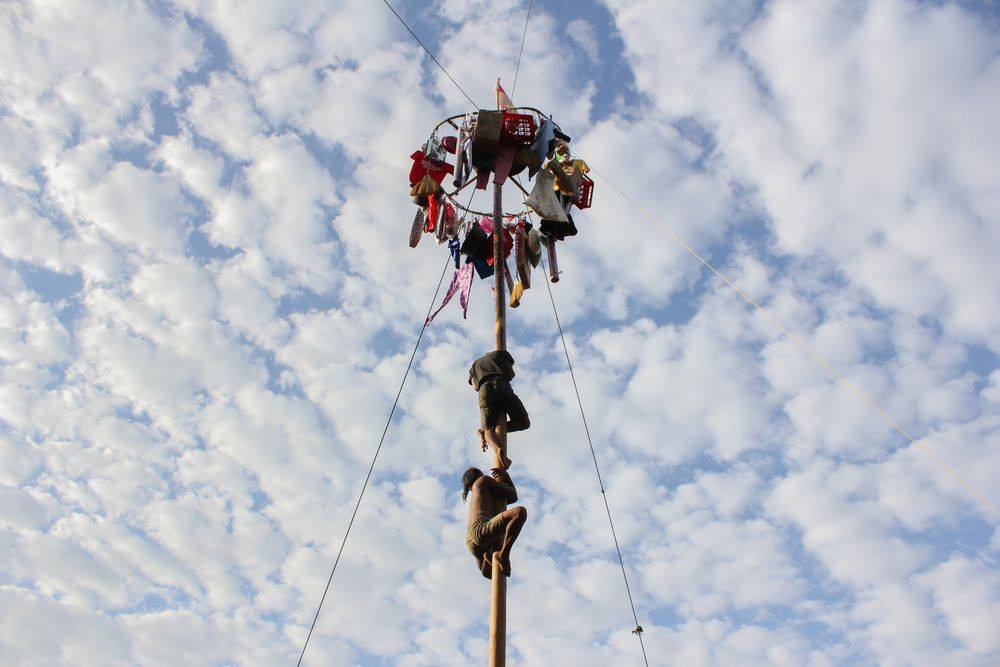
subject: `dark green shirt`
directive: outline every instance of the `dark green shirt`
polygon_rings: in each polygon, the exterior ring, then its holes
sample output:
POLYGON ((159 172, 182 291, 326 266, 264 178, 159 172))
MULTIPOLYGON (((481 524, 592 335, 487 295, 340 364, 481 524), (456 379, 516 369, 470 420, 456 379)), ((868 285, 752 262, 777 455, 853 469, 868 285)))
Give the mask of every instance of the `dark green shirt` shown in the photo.
POLYGON ((469 383, 477 392, 484 381, 493 376, 499 376, 509 382, 515 375, 513 368, 514 360, 507 350, 489 352, 475 361, 470 368, 469 377, 469 383))

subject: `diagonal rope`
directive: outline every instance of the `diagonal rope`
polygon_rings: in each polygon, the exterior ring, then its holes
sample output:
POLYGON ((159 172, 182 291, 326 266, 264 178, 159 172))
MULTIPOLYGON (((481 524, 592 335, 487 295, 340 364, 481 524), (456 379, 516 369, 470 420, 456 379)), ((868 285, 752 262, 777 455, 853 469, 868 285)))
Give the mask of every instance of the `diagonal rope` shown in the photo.
POLYGON ((612 515, 589 428, 570 356, 551 287, 545 274, 546 270, 545 263, 543 258, 543 279, 546 284, 561 341, 571 378, 596 472, 600 487, 620 566, 627 595, 635 624, 633 632, 639 640, 643 658, 646 667, 649 665, 642 636, 642 628, 638 620, 636 609, 627 576, 623 558, 614 526, 612 515))
POLYGON ((858 396, 893 428, 919 449, 938 467, 962 485, 995 514, 1000 513, 994 503, 973 485, 968 482, 924 445, 914 438, 873 399, 859 387, 840 373, 816 351, 792 332, 767 310, 760 305, 722 273, 718 269, 632 198, 624 192, 599 171, 591 167, 592 171, 602 178, 610 187, 639 210, 644 215, 734 291, 745 301, 760 313, 799 347, 813 358, 817 363, 858 396))
POLYGON ((433 54, 414 32, 406 22, 387 0, 383 0, 384 4, 387 6, 433 61, 451 81, 474 107, 479 108, 475 102, 457 82, 448 71, 437 59, 433 54))
POLYGON ((430 314, 451 261, 450 254, 446 261, 430 304, 414 346, 377 447, 372 458, 369 468, 340 546, 330 574, 299 656, 296 666, 300 666, 330 587, 363 498, 390 425, 417 352, 427 327, 426 319, 430 314))
POLYGON ((510 95, 511 100, 512 102, 516 88, 519 70, 525 42, 526 35, 531 13, 532 0, 529 0, 521 42, 516 64, 514 77, 510 95))
MULTIPOLYGON (((300 666, 326 597, 355 519, 381 449, 404 386, 410 372, 415 355, 420 345, 425 331, 429 325, 428 318, 432 310, 451 261, 451 255, 449 254, 423 322, 391 409, 357 501, 324 590, 295 667, 300 666)), ((466 208, 470 206, 477 192, 474 188, 467 201, 466 208)))

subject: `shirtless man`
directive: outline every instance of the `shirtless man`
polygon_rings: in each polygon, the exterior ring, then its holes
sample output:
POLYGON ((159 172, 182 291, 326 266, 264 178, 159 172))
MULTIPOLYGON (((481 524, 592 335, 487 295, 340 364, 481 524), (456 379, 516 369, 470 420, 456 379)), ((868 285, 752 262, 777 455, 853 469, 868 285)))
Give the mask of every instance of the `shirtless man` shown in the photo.
POLYGON ((511 462, 507 455, 506 439, 500 436, 499 431, 501 420, 505 423, 507 433, 525 430, 531 425, 528 414, 523 404, 511 388, 510 383, 514 376, 513 365, 515 359, 505 350, 497 350, 484 355, 475 361, 470 368, 469 383, 478 393, 482 428, 478 430, 482 450, 486 451, 488 446, 494 450, 496 467, 510 468, 511 462))
POLYGON ((506 576, 511 576, 510 554, 512 546, 526 520, 527 512, 522 505, 499 511, 503 506, 517 501, 516 489, 508 473, 500 468, 492 469, 490 477, 486 476, 477 468, 471 467, 463 475, 463 502, 471 492, 472 498, 469 509, 467 537, 467 545, 484 577, 492 579, 492 558, 495 551, 498 555, 501 568, 506 576))

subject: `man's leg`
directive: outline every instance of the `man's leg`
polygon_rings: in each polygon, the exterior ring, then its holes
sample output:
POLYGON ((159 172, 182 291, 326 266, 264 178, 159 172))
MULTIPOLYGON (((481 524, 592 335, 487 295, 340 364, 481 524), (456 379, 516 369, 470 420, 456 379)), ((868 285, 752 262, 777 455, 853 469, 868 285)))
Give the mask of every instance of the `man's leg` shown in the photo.
POLYGON ((527 411, 519 397, 513 391, 509 384, 502 390, 502 406, 507 417, 507 433, 525 430, 530 427, 530 422, 527 411))
POLYGON ((508 420, 507 425, 507 432, 509 433, 518 431, 527 430, 530 426, 530 419, 526 414, 521 418, 508 420))
POLYGON ((511 574, 510 555, 511 549, 519 534, 527 518, 527 510, 522 506, 517 506, 504 511, 502 515, 505 521, 505 531, 503 541, 501 548, 497 553, 499 557, 500 563, 505 575, 509 577, 511 574))
POLYGON ((506 469, 510 467, 512 463, 506 453, 506 439, 502 433, 500 433, 501 429, 498 425, 497 427, 485 429, 484 434, 488 446, 492 448, 494 452, 494 468, 499 467, 506 469))
POLYGON ((499 422, 507 418, 501 406, 492 383, 487 383, 480 387, 479 396, 482 427, 478 432, 483 450, 488 446, 494 450, 494 467, 510 468, 511 462, 506 453, 506 437, 500 433, 499 422))

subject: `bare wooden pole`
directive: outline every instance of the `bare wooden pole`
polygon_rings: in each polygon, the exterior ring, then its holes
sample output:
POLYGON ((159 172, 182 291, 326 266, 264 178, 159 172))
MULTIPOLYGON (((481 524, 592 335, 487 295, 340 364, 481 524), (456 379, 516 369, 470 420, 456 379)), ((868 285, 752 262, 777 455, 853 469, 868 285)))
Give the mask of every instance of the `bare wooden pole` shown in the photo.
POLYGON ((493 219, 494 224, 493 237, 494 246, 495 308, 495 346, 497 350, 506 350, 506 329, 504 268, 505 262, 503 248, 502 218, 503 214, 502 205, 502 185, 494 183, 493 219))
POLYGON ((490 633, 489 640, 490 651, 489 658, 489 667, 505 667, 506 612, 506 578, 501 569, 498 556, 494 553, 492 560, 491 601, 490 633))
MULTIPOLYGON (((506 264, 504 256, 503 232, 502 185, 494 183, 494 200, 493 204, 494 234, 495 320, 495 345, 497 350, 506 350, 505 270, 506 264)), ((489 647, 489 667, 505 667, 506 621, 506 578, 500 566, 499 560, 494 552, 492 560, 490 626, 489 647)), ((498 426, 498 436, 501 443, 506 446, 506 415, 501 415, 498 426)), ((499 455, 494 454, 494 467, 503 467, 499 455)), ((502 506, 501 511, 505 510, 507 506, 502 506)))

